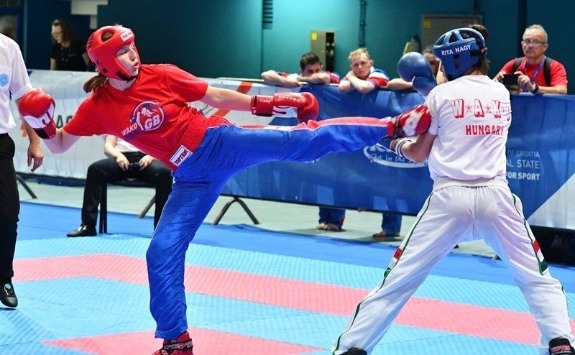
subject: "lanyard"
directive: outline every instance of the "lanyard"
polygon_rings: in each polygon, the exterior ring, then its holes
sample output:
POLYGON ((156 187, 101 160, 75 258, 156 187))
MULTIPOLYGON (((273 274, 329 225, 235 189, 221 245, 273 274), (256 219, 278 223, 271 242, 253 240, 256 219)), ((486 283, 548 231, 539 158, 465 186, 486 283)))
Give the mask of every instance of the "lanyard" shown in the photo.
MULTIPOLYGON (((546 59, 546 57, 544 56, 542 61, 538 66, 534 74, 532 75, 530 79, 532 83, 535 83, 535 79, 540 71, 542 69, 546 59)), ((525 73, 525 69, 527 62, 527 58, 524 58, 521 69, 522 72, 525 73)))

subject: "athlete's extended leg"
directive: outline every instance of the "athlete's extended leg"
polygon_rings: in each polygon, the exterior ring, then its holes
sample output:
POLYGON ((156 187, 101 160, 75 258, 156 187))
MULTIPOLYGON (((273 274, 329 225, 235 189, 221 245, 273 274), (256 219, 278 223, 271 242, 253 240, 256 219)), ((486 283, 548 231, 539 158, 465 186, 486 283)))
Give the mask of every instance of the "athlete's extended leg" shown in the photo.
POLYGON ((315 160, 333 152, 349 152, 361 149, 375 144, 395 128, 389 119, 360 118, 330 119, 322 121, 311 121, 307 123, 289 127, 277 126, 263 126, 259 128, 246 128, 234 126, 222 126, 209 128, 201 146, 213 146, 210 150, 202 150, 200 154, 208 154, 213 158, 211 164, 214 169, 240 169, 261 163, 285 160, 305 162, 315 160))
POLYGON ((575 347, 575 339, 571 331, 567 305, 567 299, 561 283, 550 275, 547 265, 535 239, 523 215, 521 200, 507 189, 503 188, 484 188, 484 206, 490 206, 490 209, 484 208, 485 214, 483 218, 484 226, 492 226, 491 230, 487 227, 484 233, 486 241, 507 265, 514 280, 522 292, 541 333, 539 348, 540 354, 548 354, 549 341, 555 338, 562 337, 568 339, 575 347))
POLYGON ((468 209, 461 207, 464 199, 457 194, 449 192, 460 188, 450 187, 433 192, 428 199, 419 213, 414 224, 396 252, 393 259, 385 272, 383 282, 372 290, 366 298, 359 303, 355 310, 354 315, 348 324, 347 328, 337 340, 334 346, 334 354, 341 354, 353 347, 366 350, 369 354, 387 331, 398 314, 410 297, 427 277, 434 265, 450 252, 457 243, 471 230, 472 222, 472 217, 468 209))

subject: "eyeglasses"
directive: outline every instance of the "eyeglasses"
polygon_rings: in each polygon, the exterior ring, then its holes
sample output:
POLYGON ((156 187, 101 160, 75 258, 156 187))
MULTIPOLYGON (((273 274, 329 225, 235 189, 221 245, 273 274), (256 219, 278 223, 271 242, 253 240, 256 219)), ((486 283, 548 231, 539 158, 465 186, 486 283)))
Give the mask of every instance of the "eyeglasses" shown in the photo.
POLYGON ((526 39, 528 40, 522 40, 521 43, 523 45, 528 46, 532 45, 535 48, 539 47, 540 45, 545 44, 545 42, 541 42, 537 40, 532 40, 526 39))
POLYGON ((54 37, 59 36, 63 33, 61 32, 52 32, 51 35, 54 37))

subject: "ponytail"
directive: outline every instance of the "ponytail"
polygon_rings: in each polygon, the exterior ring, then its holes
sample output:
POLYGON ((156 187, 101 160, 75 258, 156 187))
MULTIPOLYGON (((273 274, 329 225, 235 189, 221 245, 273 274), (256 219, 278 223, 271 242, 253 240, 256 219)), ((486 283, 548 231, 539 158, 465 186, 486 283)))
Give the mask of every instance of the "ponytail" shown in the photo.
POLYGON ((87 93, 93 91, 97 88, 105 83, 107 79, 106 77, 99 73, 98 74, 94 76, 84 83, 83 88, 83 90, 87 93))

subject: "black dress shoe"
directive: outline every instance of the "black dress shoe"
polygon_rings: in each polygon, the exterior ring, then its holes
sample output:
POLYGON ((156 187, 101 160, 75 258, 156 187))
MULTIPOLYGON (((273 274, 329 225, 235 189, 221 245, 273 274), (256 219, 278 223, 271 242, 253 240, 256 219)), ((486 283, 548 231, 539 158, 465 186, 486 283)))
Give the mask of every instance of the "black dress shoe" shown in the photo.
POLYGON ((17 297, 14 290, 13 286, 11 282, 8 282, 1 285, 0 286, 0 300, 5 306, 14 308, 17 307, 18 303, 17 297))
POLYGON ((95 226, 86 225, 82 225, 75 230, 67 234, 68 237, 82 237, 93 236, 97 236, 97 234, 95 226))

